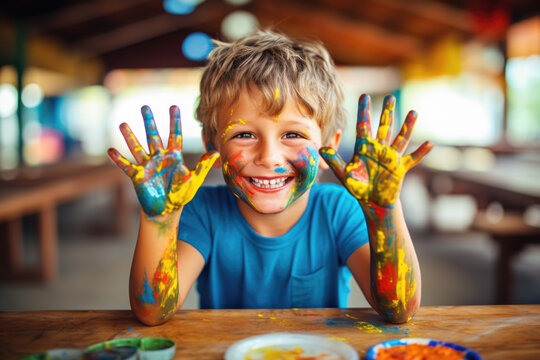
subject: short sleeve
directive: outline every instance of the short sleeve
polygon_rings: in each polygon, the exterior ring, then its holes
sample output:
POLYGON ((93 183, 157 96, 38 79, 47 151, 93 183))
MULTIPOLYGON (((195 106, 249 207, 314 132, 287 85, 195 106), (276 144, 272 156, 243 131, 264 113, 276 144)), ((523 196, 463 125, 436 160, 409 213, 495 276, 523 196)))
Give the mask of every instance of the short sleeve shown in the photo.
POLYGON ((191 245, 201 253, 206 262, 210 254, 211 249, 212 229, 215 225, 211 223, 213 218, 210 214, 210 210, 212 205, 212 190, 209 188, 201 187, 193 199, 187 204, 183 208, 179 223, 177 238, 191 245))
POLYGON ((337 189, 333 189, 332 197, 334 197, 332 222, 336 233, 336 240, 340 262, 344 265, 351 254, 360 247, 368 242, 368 235, 366 221, 362 210, 357 200, 344 188, 336 185, 337 189))

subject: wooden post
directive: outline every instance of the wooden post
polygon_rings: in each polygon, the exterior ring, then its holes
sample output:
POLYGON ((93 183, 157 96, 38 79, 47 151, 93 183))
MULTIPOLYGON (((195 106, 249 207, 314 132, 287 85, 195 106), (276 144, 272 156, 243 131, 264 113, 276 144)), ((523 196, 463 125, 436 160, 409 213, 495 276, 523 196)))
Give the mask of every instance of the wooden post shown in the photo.
POLYGON ((57 276, 58 270, 58 253, 57 230, 57 223, 56 210, 54 204, 46 204, 39 213, 39 230, 38 232, 40 235, 39 239, 40 243, 40 275, 43 281, 51 281, 57 276))

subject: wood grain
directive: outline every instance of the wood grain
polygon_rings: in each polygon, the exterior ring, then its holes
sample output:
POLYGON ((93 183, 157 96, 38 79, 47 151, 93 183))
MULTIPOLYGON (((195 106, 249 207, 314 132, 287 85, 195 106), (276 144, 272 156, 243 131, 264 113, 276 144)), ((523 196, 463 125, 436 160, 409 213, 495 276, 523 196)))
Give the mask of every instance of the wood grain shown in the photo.
POLYGON ((121 338, 140 337, 165 337, 177 342, 176 359, 222 359, 227 348, 235 342, 247 337, 274 332, 288 332, 316 334, 340 339, 354 347, 362 358, 371 346, 386 340, 408 337, 429 338, 457 343, 475 350, 485 359, 540 359, 540 305, 501 305, 488 306, 422 307, 414 318, 408 324, 398 325, 384 323, 373 310, 361 308, 355 309, 206 310, 190 310, 180 311, 168 322, 160 326, 152 327, 144 326, 135 319, 130 311, 58 311, 0 312, 0 359, 16 359, 22 356, 55 348, 84 348, 103 341, 121 338))

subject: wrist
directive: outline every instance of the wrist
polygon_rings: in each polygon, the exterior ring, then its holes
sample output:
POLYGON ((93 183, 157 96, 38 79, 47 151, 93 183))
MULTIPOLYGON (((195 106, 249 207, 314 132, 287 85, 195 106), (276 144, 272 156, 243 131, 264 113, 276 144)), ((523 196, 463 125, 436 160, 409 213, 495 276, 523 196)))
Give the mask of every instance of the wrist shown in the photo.
POLYGON ((175 210, 169 212, 165 212, 161 214, 157 215, 150 215, 144 212, 144 211, 141 207, 141 218, 149 222, 161 223, 162 224, 166 223, 175 222, 177 223, 180 218, 183 208, 183 206, 175 210))
POLYGON ((374 221, 384 219, 392 215, 396 209, 400 208, 399 199, 395 203, 389 206, 382 206, 370 201, 366 202, 359 201, 359 203, 364 213, 366 220, 370 220, 374 221))

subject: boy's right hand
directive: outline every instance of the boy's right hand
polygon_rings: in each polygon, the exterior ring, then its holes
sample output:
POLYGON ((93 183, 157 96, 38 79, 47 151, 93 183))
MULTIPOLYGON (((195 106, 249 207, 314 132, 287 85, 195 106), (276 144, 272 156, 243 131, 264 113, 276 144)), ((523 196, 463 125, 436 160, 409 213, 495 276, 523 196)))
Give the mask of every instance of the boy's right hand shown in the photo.
POLYGON ((216 151, 209 151, 201 157, 194 170, 190 171, 184 164, 182 152, 182 138, 180 112, 178 106, 170 106, 170 133, 167 148, 164 149, 151 111, 148 106, 143 106, 141 110, 144 121, 149 151, 148 155, 131 130, 128 124, 122 122, 120 129, 127 144, 137 163, 133 164, 119 153, 115 148, 108 149, 108 155, 132 180, 140 203, 145 213, 150 216, 162 215, 179 209, 193 198, 198 189, 202 184, 208 172, 219 156, 216 151))

